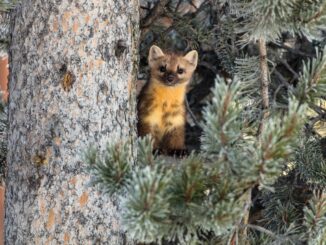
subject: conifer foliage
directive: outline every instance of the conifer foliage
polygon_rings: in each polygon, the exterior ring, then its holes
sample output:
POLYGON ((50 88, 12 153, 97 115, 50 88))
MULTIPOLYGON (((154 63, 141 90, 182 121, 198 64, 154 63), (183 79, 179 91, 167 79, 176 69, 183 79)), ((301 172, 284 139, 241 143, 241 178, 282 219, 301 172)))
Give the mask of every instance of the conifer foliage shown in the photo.
MULTIPOLYGON (((326 164, 321 136, 314 130, 316 124, 325 120, 326 81, 326 66, 325 31, 326 1, 294 0, 287 1, 251 0, 234 0, 229 1, 215 1, 214 10, 222 9, 227 17, 219 19, 217 29, 211 30, 225 35, 217 39, 210 35, 201 41, 197 35, 192 41, 202 44, 208 40, 215 42, 213 50, 225 60, 221 64, 225 71, 229 72, 232 79, 226 81, 218 75, 211 93, 211 99, 203 109, 201 126, 202 132, 200 149, 187 157, 177 161, 168 157, 154 155, 150 137, 138 139, 138 156, 135 162, 129 158, 130 144, 109 145, 104 155, 93 149, 86 154, 89 170, 93 175, 94 183, 99 184, 104 191, 121 200, 120 211, 122 220, 128 236, 136 241, 146 243, 203 244, 326 244, 326 164), (306 55, 295 70, 284 61, 288 54, 305 53, 283 45, 281 41, 284 36, 305 40, 313 46, 312 55, 306 55), (291 79, 287 73, 278 72, 280 62, 296 77, 291 79), (285 50, 281 52, 276 47, 285 50)), ((201 27, 195 33, 205 35, 205 29, 201 27)))

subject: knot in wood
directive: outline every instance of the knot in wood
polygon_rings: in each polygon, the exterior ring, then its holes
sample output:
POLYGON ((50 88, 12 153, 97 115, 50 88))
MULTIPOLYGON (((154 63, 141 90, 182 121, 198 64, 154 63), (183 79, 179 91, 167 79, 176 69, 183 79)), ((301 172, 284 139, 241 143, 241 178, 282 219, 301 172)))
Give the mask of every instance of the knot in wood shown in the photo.
POLYGON ((115 53, 116 57, 120 57, 124 52, 127 48, 127 45, 125 40, 120 39, 119 41, 118 39, 115 49, 115 53))
POLYGON ((61 84, 64 90, 64 91, 69 92, 71 90, 72 86, 75 81, 75 77, 73 73, 69 71, 66 71, 61 81, 61 84))

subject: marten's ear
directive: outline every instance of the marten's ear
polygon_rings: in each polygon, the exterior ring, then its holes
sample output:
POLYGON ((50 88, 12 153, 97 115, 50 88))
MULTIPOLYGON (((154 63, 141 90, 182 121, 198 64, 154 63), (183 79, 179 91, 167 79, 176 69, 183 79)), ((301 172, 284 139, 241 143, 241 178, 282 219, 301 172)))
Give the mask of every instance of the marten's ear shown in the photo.
POLYGON ((198 61, 198 54, 196 50, 193 50, 189 52, 184 56, 185 61, 186 59, 190 64, 194 66, 194 68, 196 68, 198 61))
POLYGON ((150 64, 152 61, 158 60, 156 59, 163 57, 164 55, 163 51, 162 51, 158 46, 154 45, 150 47, 149 55, 148 60, 150 64))

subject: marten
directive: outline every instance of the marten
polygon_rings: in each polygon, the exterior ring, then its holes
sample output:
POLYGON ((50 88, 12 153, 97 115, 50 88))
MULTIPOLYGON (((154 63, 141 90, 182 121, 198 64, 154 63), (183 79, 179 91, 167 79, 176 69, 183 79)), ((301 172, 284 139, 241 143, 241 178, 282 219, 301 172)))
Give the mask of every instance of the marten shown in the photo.
POLYGON ((173 152, 186 151, 185 144, 185 134, 186 114, 185 99, 187 87, 196 68, 198 60, 198 55, 197 51, 193 50, 184 55, 180 55, 176 53, 165 53, 157 46, 153 45, 149 51, 148 62, 150 69, 150 78, 139 94, 137 106, 138 114, 138 123, 137 127, 139 136, 151 135, 154 141, 154 149, 159 151, 164 154, 173 154, 173 152))

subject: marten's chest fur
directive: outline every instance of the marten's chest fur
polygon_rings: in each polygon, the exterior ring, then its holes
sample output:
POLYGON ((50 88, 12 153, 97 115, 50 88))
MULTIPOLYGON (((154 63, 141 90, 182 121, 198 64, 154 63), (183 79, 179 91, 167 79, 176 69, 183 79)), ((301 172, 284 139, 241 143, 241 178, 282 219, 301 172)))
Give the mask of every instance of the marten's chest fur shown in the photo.
MULTIPOLYGON (((185 101, 186 87, 184 86, 173 87, 169 87, 162 85, 156 85, 148 84, 144 89, 142 93, 139 98, 138 109, 139 123, 144 125, 146 127, 138 127, 140 136, 142 136, 149 133, 153 136, 157 146, 162 142, 163 137, 173 131, 181 127, 184 127, 186 121, 185 118, 185 112, 186 114, 184 99, 185 101)), ((180 137, 184 137, 184 135, 179 135, 180 137)))

